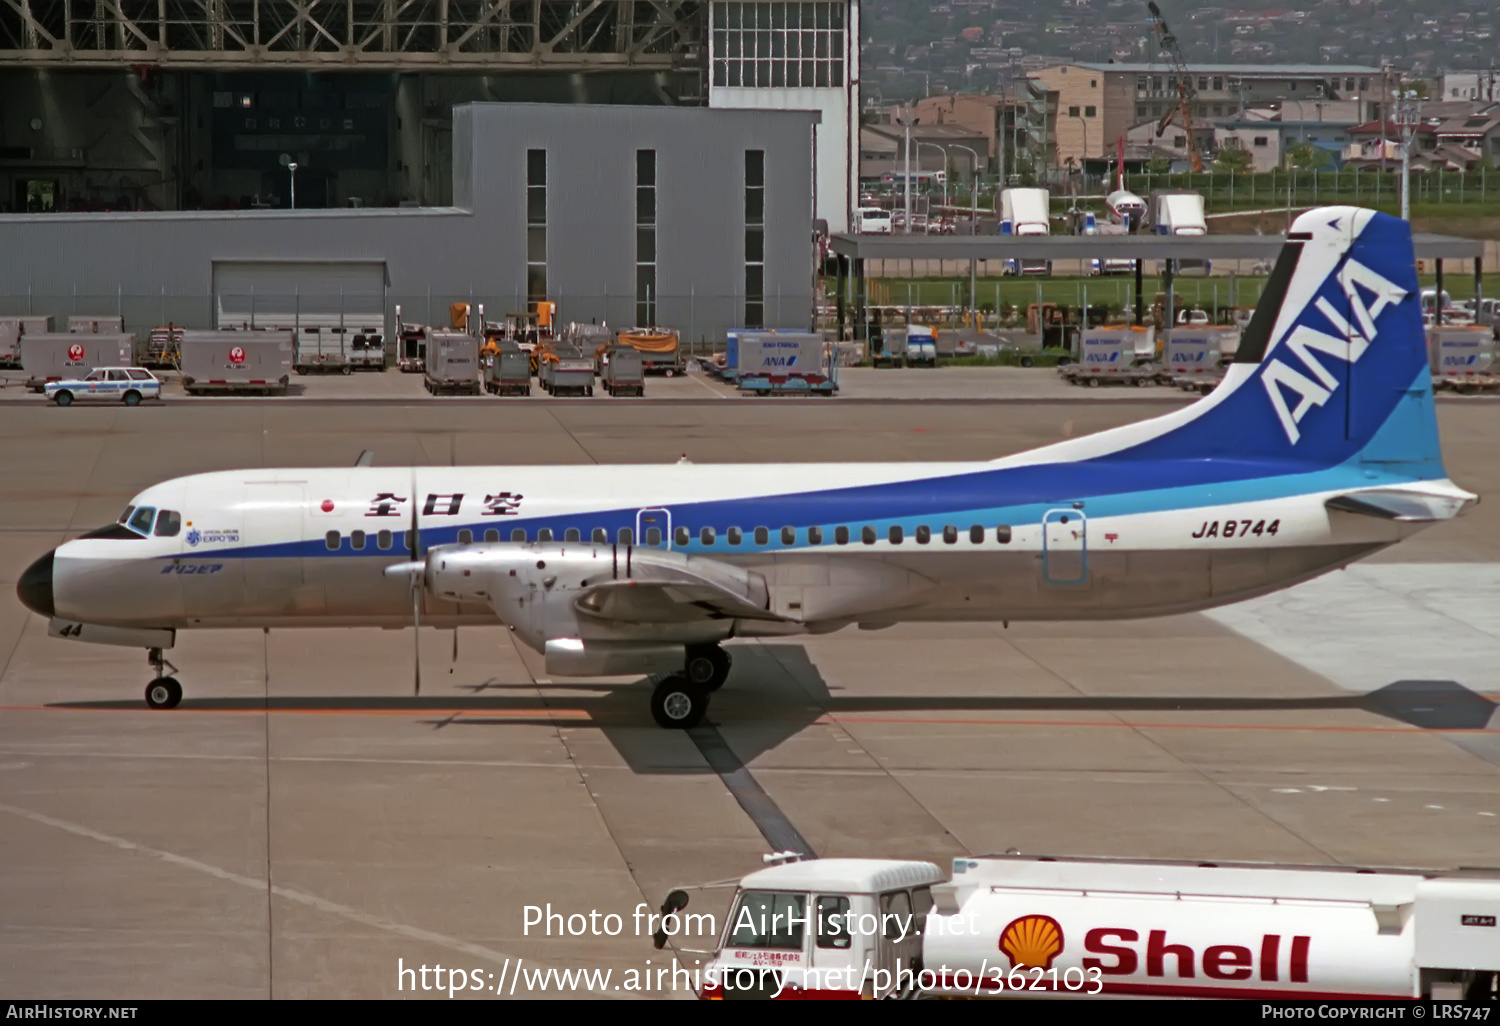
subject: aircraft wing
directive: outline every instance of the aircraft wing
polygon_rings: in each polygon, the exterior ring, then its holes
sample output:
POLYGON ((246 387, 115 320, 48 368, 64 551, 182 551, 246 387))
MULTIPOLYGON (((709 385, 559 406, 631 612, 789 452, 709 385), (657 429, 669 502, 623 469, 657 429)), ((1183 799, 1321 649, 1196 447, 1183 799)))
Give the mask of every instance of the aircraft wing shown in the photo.
POLYGON ((1412 489, 1404 488, 1380 488, 1364 489, 1331 497, 1324 503, 1327 509, 1401 522, 1434 522, 1452 519, 1479 501, 1479 496, 1464 491, 1446 482, 1429 482, 1430 487, 1412 489))

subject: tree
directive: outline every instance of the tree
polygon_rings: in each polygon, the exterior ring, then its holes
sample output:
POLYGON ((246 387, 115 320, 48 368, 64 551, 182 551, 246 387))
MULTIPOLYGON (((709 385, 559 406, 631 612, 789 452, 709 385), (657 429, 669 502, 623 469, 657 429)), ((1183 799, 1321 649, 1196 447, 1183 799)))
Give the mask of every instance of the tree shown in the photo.
POLYGON ((1151 158, 1146 162, 1146 168, 1152 175, 1164 175, 1170 173, 1171 169, 1171 160, 1167 157, 1158 155, 1151 158))
POLYGON ((1309 143, 1299 142, 1288 147, 1286 151, 1286 159, 1288 166, 1300 170, 1314 170, 1328 161, 1330 155, 1325 151, 1309 143))
POLYGON ((1232 173, 1243 172, 1249 169, 1253 164, 1253 157, 1248 151, 1238 146, 1225 146, 1220 148, 1214 162, 1218 168, 1232 173))

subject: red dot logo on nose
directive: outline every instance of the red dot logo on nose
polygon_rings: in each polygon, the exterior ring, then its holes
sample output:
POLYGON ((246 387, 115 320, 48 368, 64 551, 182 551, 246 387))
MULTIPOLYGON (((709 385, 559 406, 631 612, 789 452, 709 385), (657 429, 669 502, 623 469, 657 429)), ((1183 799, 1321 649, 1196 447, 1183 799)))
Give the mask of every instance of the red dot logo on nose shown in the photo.
POLYGON ((333 501, 325 499, 321 504, 321 510, 326 513, 334 511, 335 505, 333 501))

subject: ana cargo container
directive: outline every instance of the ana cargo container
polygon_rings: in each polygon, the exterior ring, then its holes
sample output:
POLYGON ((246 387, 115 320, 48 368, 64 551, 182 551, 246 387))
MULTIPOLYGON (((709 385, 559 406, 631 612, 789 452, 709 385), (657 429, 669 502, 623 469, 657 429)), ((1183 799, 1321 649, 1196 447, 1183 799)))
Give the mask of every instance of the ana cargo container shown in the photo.
POLYGON ((826 345, 820 335, 809 333, 747 333, 740 336, 738 358, 738 386, 741 391, 757 395, 812 394, 832 395, 837 389, 836 381, 831 374, 826 345))
MULTIPOLYGON (((1279 1000, 1390 999, 1495 1002, 1500 970, 1500 870, 1427 871, 1005 855, 954 858, 949 881, 933 863, 867 859, 831 859, 790 862, 748 874, 739 881, 728 917, 703 976, 702 997, 1091 997, 1096 995, 1279 1000)), ((678 889, 665 902, 680 928, 690 895, 678 889)))
POLYGON ((681 352, 679 333, 670 329, 650 327, 646 328, 634 328, 619 332, 616 338, 616 344, 633 346, 641 353, 644 373, 660 373, 670 377, 680 373, 684 370, 684 362, 681 352))
POLYGON ((254 391, 268 394, 286 391, 293 368, 293 344, 291 331, 182 331, 180 363, 183 387, 190 395, 254 391))
POLYGON ((1087 328, 1081 332, 1079 363, 1059 366, 1059 373, 1072 384, 1098 387, 1104 384, 1120 384, 1143 386, 1154 380, 1155 368, 1150 361, 1154 349, 1153 334, 1140 327, 1087 328))
POLYGON ((16 369, 21 367, 21 350, 20 339, 28 334, 44 334, 52 332, 52 317, 25 315, 0 317, 0 368, 16 369))
POLYGON ((135 365, 135 340, 133 335, 120 333, 104 334, 44 333, 23 335, 21 340, 22 352, 22 368, 26 375, 26 386, 36 392, 44 391, 46 382, 84 377, 96 367, 125 367, 135 365))
POLYGON ((495 344, 496 351, 486 358, 484 369, 485 386, 488 391, 497 395, 530 395, 531 387, 530 354, 512 341, 503 340, 495 344))
POLYGON ((1500 385, 1500 376, 1496 375, 1494 365, 1495 340, 1489 328, 1474 326, 1428 327, 1427 336, 1431 369, 1434 389, 1444 388, 1466 394, 1492 389, 1500 385))
POLYGON ((424 373, 424 385, 431 394, 459 394, 480 395, 483 389, 478 358, 479 338, 465 332, 445 330, 432 331, 429 338, 424 373))
POLYGON ((611 397, 627 396, 644 397, 644 371, 639 351, 629 346, 612 346, 603 354, 600 377, 601 383, 611 397))
POLYGON ((68 332, 86 334, 119 334, 124 332, 123 317, 113 316, 70 315, 68 319, 68 332))

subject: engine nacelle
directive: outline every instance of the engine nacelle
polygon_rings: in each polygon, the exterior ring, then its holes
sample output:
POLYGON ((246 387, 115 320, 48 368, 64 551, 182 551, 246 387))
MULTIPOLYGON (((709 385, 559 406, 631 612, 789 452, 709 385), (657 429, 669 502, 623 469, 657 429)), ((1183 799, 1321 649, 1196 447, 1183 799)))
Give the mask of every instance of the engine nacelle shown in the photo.
POLYGON ((580 638, 547 639, 544 649, 546 672, 554 676, 619 676, 624 675, 681 672, 685 662, 685 647, 679 644, 645 642, 584 640, 580 638))

